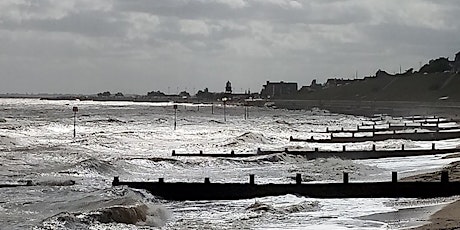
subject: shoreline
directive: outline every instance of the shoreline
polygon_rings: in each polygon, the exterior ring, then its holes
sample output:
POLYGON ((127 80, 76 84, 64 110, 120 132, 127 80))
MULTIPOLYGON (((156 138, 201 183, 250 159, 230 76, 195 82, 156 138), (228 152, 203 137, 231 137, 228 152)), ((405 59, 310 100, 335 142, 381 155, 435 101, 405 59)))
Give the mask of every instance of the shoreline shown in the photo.
MULTIPOLYGON (((460 198, 456 198, 453 202, 450 202, 442 207, 441 209, 429 215, 428 219, 426 224, 413 228, 411 228, 415 230, 448 229, 456 229, 460 228, 460 198)), ((460 161, 456 161, 451 163, 447 166, 442 169, 449 171, 449 181, 460 181, 460 161)), ((435 171, 437 172, 428 173, 410 177, 403 179, 421 181, 435 181, 439 180, 440 171, 435 171)), ((458 154, 446 156, 448 157, 458 157, 458 154)))
MULTIPOLYGON (((428 204, 422 204, 425 202, 421 202, 419 206, 402 208, 395 211, 384 213, 378 213, 366 216, 357 217, 360 219, 367 220, 374 220, 388 224, 390 228, 419 230, 446 229, 460 229, 460 197, 451 197, 449 198, 436 198, 432 200, 428 200, 428 204)), ((435 182, 440 181, 441 171, 449 171, 449 181, 460 181, 460 158, 459 160, 451 163, 439 170, 433 172, 425 173, 407 177, 401 179, 401 181, 412 181, 435 182)), ((445 158, 459 157, 459 153, 445 156, 445 158)))

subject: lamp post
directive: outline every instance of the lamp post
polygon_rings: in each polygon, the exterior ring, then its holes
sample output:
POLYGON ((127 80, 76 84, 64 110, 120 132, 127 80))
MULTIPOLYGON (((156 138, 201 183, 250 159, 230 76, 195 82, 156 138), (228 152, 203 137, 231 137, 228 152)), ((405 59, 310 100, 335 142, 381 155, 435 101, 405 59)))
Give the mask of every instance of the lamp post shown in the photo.
POLYGON ((177 122, 176 123, 177 119, 177 110, 178 106, 175 104, 174 106, 173 104, 174 112, 174 130, 176 130, 177 122))
POLYGON ((78 111, 78 107, 74 106, 73 108, 74 116, 74 123, 73 136, 75 139, 76 135, 76 115, 78 111))

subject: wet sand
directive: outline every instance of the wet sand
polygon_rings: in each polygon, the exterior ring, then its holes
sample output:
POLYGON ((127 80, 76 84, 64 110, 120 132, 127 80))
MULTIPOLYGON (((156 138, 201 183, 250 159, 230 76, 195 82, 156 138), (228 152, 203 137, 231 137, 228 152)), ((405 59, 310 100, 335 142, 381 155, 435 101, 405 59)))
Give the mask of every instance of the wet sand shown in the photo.
MULTIPOLYGON (((429 222, 421 226, 413 228, 417 230, 446 229, 460 229, 460 200, 457 200, 447 205, 443 205, 440 210, 437 211, 433 214, 427 216, 429 216, 428 220, 429 222)), ((403 181, 440 181, 441 173, 441 169, 440 171, 413 176, 401 179, 403 181)), ((442 169, 449 172, 449 181, 460 181, 460 161, 458 161, 450 164, 442 169)), ((458 157, 458 153, 457 155, 447 156, 447 158, 458 157)))
MULTIPOLYGON (((381 213, 360 217, 360 219, 367 220, 373 220, 386 223, 390 229, 413 229, 417 230, 448 229, 460 229, 460 197, 452 197, 448 198, 436 198, 432 200, 420 200, 419 203, 414 205, 420 207, 407 208, 403 208, 393 212, 381 213)), ((441 171, 449 171, 449 181, 460 181, 460 161, 456 161, 448 165, 441 170, 434 172, 421 174, 403 178, 399 181, 422 181, 426 182, 431 181, 440 181, 441 175, 441 171)), ((444 157, 447 158, 458 158, 460 154, 454 154, 444 157)))
POLYGON ((445 229, 460 229, 460 200, 458 200, 454 202, 445 206, 440 210, 430 216, 429 220, 430 222, 422 226, 413 229, 420 230, 445 229))

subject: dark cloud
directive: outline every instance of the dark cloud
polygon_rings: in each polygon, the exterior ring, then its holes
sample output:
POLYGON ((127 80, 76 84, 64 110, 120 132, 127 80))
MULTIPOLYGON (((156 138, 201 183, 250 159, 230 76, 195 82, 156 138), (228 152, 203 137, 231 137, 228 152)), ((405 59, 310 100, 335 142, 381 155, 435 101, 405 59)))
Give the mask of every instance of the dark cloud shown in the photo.
POLYGON ((439 56, 453 56, 460 48, 460 22, 457 15, 460 10, 460 1, 452 0, 439 1, 431 0, 409 1, 385 0, 172 0, 70 0, 66 1, 44 0, 40 1, 0 2, 0 79, 8 83, 0 85, 0 92, 55 92, 92 93, 105 90, 139 93, 154 90, 200 89, 208 87, 212 90, 221 90, 226 81, 231 80, 236 89, 250 89, 257 92, 266 80, 297 81, 301 84, 309 84, 314 77, 321 81, 329 77, 354 77, 357 71, 360 76, 373 74, 378 68, 396 72, 401 64, 402 68, 418 67, 420 63, 439 56))

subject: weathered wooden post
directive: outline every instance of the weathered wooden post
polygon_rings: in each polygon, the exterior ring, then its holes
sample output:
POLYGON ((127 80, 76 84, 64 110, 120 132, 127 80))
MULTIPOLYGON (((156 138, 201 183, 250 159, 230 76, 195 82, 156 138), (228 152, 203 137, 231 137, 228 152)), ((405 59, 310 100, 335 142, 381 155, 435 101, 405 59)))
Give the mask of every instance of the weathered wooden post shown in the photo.
POLYGON ((114 186, 120 185, 119 184, 119 177, 117 176, 115 176, 113 181, 112 184, 114 186))
POLYGON ((449 182, 449 178, 448 171, 442 171, 441 174, 441 182, 443 183, 447 183, 449 182))
POLYGON ((175 104, 174 106, 173 104, 174 112, 174 130, 176 130, 177 122, 177 110, 178 106, 175 104))
POLYGON ((234 150, 231 150, 231 153, 229 154, 234 155, 235 154, 234 150))
POLYGON ((346 152, 346 146, 344 144, 342 147, 342 152, 346 152))
POLYGON ((319 148, 317 147, 313 150, 316 152, 320 151, 319 150, 319 148))
POLYGON ((296 176, 296 184, 301 184, 302 182, 302 178, 300 173, 297 173, 296 176))
POLYGON ((432 150, 435 150, 435 143, 432 143, 432 150))
POLYGON ((403 152, 405 150, 405 146, 406 145, 402 144, 401 149, 403 152))
POLYGON ((78 107, 74 106, 73 108, 74 116, 74 123, 73 126, 74 124, 73 135, 74 139, 76 136, 76 115, 78 111, 78 107))
POLYGON ((205 184, 209 184, 210 182, 210 180, 207 176, 204 181, 205 184))
POLYGON ((245 104, 244 107, 244 119, 247 120, 248 119, 248 115, 249 111, 248 113, 248 108, 245 104))
POLYGON ((326 133, 330 132, 329 131, 329 127, 326 127, 326 133))
POLYGON ((392 182, 395 183, 396 183, 398 179, 397 172, 392 172, 392 182))
POLYGON ((203 154, 203 150, 200 150, 199 154, 202 155, 203 154))
POLYGON ((343 183, 345 184, 349 183, 349 176, 347 172, 343 172, 343 183))
POLYGON ((214 104, 212 102, 211 107, 211 111, 213 115, 214 113, 214 104))
POLYGON ((172 156, 175 156, 176 154, 175 150, 172 150, 172 156))
POLYGON ((284 152, 286 153, 290 153, 289 152, 288 148, 285 148, 284 152))
POLYGON ((374 151, 376 151, 376 147, 374 143, 372 146, 372 151, 376 152, 374 151))
POLYGON ((249 181, 251 185, 254 185, 255 183, 255 175, 253 174, 248 175, 250 176, 250 181, 249 181))
POLYGON ((164 178, 158 178, 158 182, 160 183, 164 183, 164 178))

